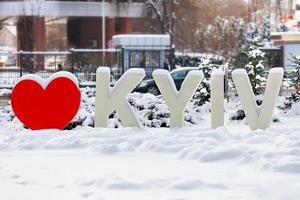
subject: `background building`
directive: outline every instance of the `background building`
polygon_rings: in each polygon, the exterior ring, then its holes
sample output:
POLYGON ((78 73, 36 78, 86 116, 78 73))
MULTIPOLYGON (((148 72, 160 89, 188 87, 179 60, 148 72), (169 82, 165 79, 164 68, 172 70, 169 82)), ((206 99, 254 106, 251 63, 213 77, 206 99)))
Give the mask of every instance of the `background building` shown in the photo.
POLYGON ((143 1, 129 0, 107 0, 102 3, 102 0, 75 0, 71 1, 59 0, 13 1, 6 1, 0 0, 0 21, 3 26, 8 25, 16 27, 17 39, 16 50, 31 51, 60 50, 72 48, 102 48, 102 33, 105 32, 105 46, 108 47, 109 42, 114 34, 130 33, 134 32, 134 21, 142 17, 144 6, 143 1), (102 30, 102 17, 105 16, 105 30, 102 30))
POLYGON ((288 28, 294 30, 299 30, 300 22, 300 1, 298 0, 272 0, 270 8, 271 8, 270 13, 272 25, 274 25, 274 29, 280 22, 285 23, 288 28))

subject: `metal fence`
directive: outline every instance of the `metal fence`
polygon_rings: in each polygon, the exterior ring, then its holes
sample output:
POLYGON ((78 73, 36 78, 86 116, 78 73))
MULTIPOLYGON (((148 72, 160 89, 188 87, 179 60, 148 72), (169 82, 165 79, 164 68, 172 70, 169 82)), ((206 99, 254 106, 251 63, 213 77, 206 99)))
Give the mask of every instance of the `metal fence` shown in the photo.
POLYGON ((97 68, 101 66, 107 66, 111 68, 113 72, 118 70, 120 54, 120 51, 115 49, 108 49, 104 50, 100 49, 72 49, 68 51, 56 52, 26 52, 22 51, 16 52, 0 52, 0 88, 11 88, 19 78, 24 75, 34 73, 46 79, 56 72, 61 71, 68 71, 74 73, 78 77, 79 83, 86 84, 95 81, 97 68))
POLYGON ((117 69, 122 69, 120 68, 119 68, 120 58, 120 51, 115 49, 110 49, 102 50, 100 49, 96 50, 76 49, 72 49, 70 55, 70 62, 71 70, 78 78, 80 82, 84 82, 95 81, 96 77, 96 71, 99 66, 105 66, 110 67, 112 71, 112 75, 116 75, 114 73, 117 69))

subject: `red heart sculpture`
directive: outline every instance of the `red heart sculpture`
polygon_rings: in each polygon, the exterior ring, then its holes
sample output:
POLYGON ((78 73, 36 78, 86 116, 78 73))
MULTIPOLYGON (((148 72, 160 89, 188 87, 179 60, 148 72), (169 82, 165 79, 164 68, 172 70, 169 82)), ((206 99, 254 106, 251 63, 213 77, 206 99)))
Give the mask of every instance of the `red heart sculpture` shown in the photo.
POLYGON ((67 77, 55 77, 48 85, 44 83, 44 89, 40 81, 26 79, 21 81, 17 83, 12 92, 11 99, 12 107, 14 112, 18 118, 24 125, 33 130, 48 129, 62 129, 66 127, 75 116, 78 111, 80 105, 81 97, 80 91, 78 87, 74 81, 67 77))

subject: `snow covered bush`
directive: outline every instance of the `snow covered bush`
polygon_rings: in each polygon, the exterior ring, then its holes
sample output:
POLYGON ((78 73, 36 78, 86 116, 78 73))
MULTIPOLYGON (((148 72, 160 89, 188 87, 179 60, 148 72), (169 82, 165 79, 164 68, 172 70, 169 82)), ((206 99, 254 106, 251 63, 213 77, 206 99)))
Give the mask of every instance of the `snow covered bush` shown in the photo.
MULTIPOLYGON (((166 104, 162 96, 155 96, 151 94, 132 93, 128 95, 128 102, 132 107, 137 117, 143 126, 156 128, 163 127, 169 127, 170 117, 170 113, 166 104)), ((81 103, 79 111, 75 117, 68 125, 65 129, 70 130, 80 126, 87 127, 94 127, 95 92, 95 88, 91 88, 87 87, 81 89, 81 103)), ((184 114, 185 126, 191 126, 199 124, 202 120, 201 113, 208 112, 207 105, 203 106, 195 106, 192 102, 188 104, 184 114)), ((19 121, 16 117, 9 102, 8 105, 0 108, 0 125, 10 125, 15 126, 16 124, 20 127, 26 128, 19 121)), ((109 117, 109 128, 118 128, 122 127, 121 119, 119 118, 117 112, 112 112, 109 117)))
POLYGON ((199 56, 182 55, 178 55, 178 53, 175 58, 175 64, 176 66, 187 67, 187 66, 192 67, 196 67, 202 62, 203 58, 199 56))
POLYGON ((296 115, 300 115, 300 111, 299 107, 300 103, 300 96, 299 92, 293 92, 288 96, 286 97, 284 103, 283 101, 283 105, 279 106, 279 110, 280 109, 287 113, 294 113, 296 115))
POLYGON ((288 27, 284 24, 286 23, 281 22, 277 25, 276 30, 278 32, 287 32, 288 31, 288 27))
POLYGON ((261 46, 261 40, 258 36, 252 40, 252 41, 246 53, 247 57, 247 63, 245 67, 247 71, 251 84, 253 91, 255 95, 259 95, 262 94, 266 81, 265 62, 265 53, 258 48, 261 46))
POLYGON ((0 92, 0 97, 6 97, 10 96, 12 90, 10 89, 1 89, 0 92))
POLYGON ((213 64, 211 60, 205 59, 198 66, 200 70, 202 70, 204 77, 200 85, 200 86, 195 93, 194 97, 193 97, 192 101, 195 106, 201 106, 205 104, 210 101, 210 81, 209 81, 211 73, 216 66, 213 64))
MULTIPOLYGON (((287 112, 293 108, 294 107, 300 107, 294 104, 299 104, 300 100, 300 57, 293 55, 291 59, 292 63, 293 63, 294 69, 289 75, 289 87, 292 91, 292 93, 286 97, 283 105, 279 107, 282 110, 286 112, 287 112)), ((297 113, 300 113, 296 111, 292 111, 298 115, 297 113)))
MULTIPOLYGON (((240 121, 245 119, 246 117, 245 113, 239 100, 236 103, 237 110, 233 113, 230 116, 230 121, 240 121)), ((262 103, 262 96, 256 96, 256 102, 259 107, 262 103)))
MULTIPOLYGON (((245 68, 248 74, 253 91, 253 92, 256 97, 258 106, 261 104, 261 100, 262 99, 257 96, 262 94, 265 87, 266 81, 266 75, 265 58, 265 54, 263 51, 259 50, 263 43, 262 39, 259 36, 255 37, 251 40, 249 38, 249 44, 248 48, 244 50, 245 59, 246 63, 245 68)), ((244 111, 240 105, 237 110, 230 118, 230 120, 243 120, 245 117, 244 111)), ((255 30, 252 34, 252 36, 256 35, 256 34, 255 30)))
MULTIPOLYGON (((132 107, 138 119, 143 126, 156 128, 163 127, 169 127, 170 117, 170 113, 166 104, 162 96, 157 96, 150 94, 132 93, 128 95, 128 102, 132 107)), ((94 119, 95 93, 94 89, 86 88, 82 90, 82 104, 79 112, 75 119, 72 121, 68 127, 72 129, 77 126, 94 126, 94 119)), ((185 126, 191 126, 199 124, 202 119, 199 113, 205 111, 205 108, 198 107, 190 103, 186 108, 184 117, 185 122, 185 126)), ((109 117, 109 127, 114 128, 118 128, 122 127, 121 119, 119 117, 117 113, 113 112, 109 117)))
POLYGON ((265 41, 270 41, 271 39, 271 21, 270 16, 265 16, 263 20, 263 22, 260 28, 260 37, 265 41))
POLYGON ((197 67, 208 60, 212 63, 219 65, 223 64, 224 60, 224 57, 217 55, 213 54, 199 53, 184 53, 176 52, 175 55, 175 64, 176 66, 185 67, 197 67))
POLYGON ((211 73, 214 69, 218 68, 223 63, 223 59, 221 58, 210 57, 208 58, 203 57, 199 54, 191 55, 192 54, 182 55, 177 53, 176 58, 176 65, 178 65, 184 67, 198 67, 204 74, 204 78, 201 83, 200 86, 195 93, 194 97, 193 97, 192 101, 195 106, 201 106, 209 102, 210 100, 210 81, 209 81, 211 73))
POLYGON ((14 120, 15 116, 15 115, 13 111, 11 106, 9 105, 7 106, 1 107, 0 110, 0 124, 2 125, 6 123, 6 122, 10 122, 14 120))
MULTIPOLYGON (((242 121, 246 124, 247 124, 246 120, 246 116, 243 108, 240 102, 237 98, 234 98, 233 101, 236 104, 237 110, 230 115, 229 120, 232 121, 242 121)), ((259 95, 255 97, 256 99, 256 104, 260 107, 263 101, 263 95, 259 95)), ((272 121, 273 123, 277 123, 280 122, 280 119, 277 115, 273 116, 272 121)))

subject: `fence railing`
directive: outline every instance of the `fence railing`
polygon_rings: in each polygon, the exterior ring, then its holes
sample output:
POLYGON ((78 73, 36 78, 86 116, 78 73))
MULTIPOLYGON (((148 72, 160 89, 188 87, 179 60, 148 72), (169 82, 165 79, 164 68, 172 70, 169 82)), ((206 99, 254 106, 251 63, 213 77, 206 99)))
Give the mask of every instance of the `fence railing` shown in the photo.
POLYGON ((61 71, 68 71, 74 73, 78 78, 80 84, 88 85, 88 82, 92 82, 95 81, 97 68, 101 66, 107 66, 111 68, 113 72, 118 70, 120 55, 119 57, 120 51, 116 49, 108 49, 104 50, 100 49, 71 49, 67 51, 56 52, 54 51, 48 52, 27 52, 23 51, 13 52, 0 52, 0 88, 11 88, 17 80, 22 76, 26 74, 33 73, 45 78, 49 77, 56 72, 61 71))

